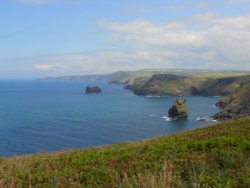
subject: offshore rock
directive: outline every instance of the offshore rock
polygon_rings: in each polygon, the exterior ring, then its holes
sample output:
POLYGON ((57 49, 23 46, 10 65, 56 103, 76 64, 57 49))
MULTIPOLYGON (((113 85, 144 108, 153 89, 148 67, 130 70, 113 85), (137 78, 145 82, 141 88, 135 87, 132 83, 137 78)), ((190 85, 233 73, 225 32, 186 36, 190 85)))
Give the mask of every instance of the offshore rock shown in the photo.
POLYGON ((177 99, 173 105, 169 110, 168 112, 168 116, 173 119, 187 119, 188 117, 188 110, 185 104, 186 100, 181 98, 179 99, 177 99))
POLYGON ((99 86, 92 87, 88 87, 90 86, 86 87, 85 93, 88 94, 97 93, 101 93, 102 92, 101 88, 97 87, 99 86))

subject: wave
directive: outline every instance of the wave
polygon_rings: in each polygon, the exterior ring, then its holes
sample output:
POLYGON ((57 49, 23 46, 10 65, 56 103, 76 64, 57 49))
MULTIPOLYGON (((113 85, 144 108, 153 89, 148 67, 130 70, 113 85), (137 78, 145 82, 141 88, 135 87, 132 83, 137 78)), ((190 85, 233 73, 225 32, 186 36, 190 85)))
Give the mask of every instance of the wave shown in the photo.
POLYGON ((166 120, 164 121, 172 121, 172 119, 171 118, 167 116, 164 116, 161 118, 166 120))
POLYGON ((148 95, 145 97, 152 98, 158 98, 162 96, 160 96, 148 95))
POLYGON ((210 117, 197 117, 196 120, 197 121, 210 122, 208 121, 216 122, 218 121, 210 117))

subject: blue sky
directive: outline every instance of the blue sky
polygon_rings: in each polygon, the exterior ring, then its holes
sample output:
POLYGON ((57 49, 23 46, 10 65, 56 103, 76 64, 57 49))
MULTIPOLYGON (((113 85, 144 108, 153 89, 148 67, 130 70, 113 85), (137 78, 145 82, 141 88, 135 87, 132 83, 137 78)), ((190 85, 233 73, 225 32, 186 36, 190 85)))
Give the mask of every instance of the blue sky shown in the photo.
POLYGON ((150 68, 183 68, 216 69, 250 70, 250 0, 225 0, 217 1, 182 0, 177 1, 161 0, 72 0, 5 0, 0 2, 0 79, 26 79, 47 76, 72 75, 79 74, 94 74, 107 73, 120 70, 132 70, 150 68))

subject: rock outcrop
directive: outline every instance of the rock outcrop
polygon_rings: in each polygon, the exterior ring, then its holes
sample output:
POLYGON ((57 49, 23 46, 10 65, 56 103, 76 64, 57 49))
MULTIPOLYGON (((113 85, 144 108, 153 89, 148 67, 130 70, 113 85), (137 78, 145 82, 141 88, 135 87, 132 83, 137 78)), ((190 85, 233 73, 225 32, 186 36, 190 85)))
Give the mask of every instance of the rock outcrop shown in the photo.
POLYGON ((168 112, 168 116, 173 119, 187 119, 188 117, 188 110, 185 104, 186 100, 181 98, 179 99, 177 99, 173 105, 169 110, 168 112))
POLYGON ((88 94, 97 93, 101 93, 102 92, 101 88, 97 87, 99 86, 92 87, 88 87, 90 86, 86 87, 85 93, 88 94))
POLYGON ((247 83, 243 84, 242 84, 239 89, 238 89, 232 93, 227 96, 223 97, 221 100, 216 103, 216 107, 217 106, 223 109, 218 113, 213 116, 214 119, 221 120, 234 119, 250 115, 250 82, 247 83))

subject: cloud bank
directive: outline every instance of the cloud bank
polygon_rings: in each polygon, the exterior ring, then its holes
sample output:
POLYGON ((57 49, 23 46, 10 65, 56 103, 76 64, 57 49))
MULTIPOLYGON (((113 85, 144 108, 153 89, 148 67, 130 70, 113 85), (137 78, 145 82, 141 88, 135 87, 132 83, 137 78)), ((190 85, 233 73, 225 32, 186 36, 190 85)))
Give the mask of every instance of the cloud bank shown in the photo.
POLYGON ((157 23, 141 19, 139 20, 135 20, 125 23, 114 22, 105 20, 99 20, 98 25, 110 31, 112 35, 113 40, 122 41, 132 46, 137 46, 140 48, 147 48, 156 51, 171 51, 175 53, 175 59, 169 58, 164 59, 167 62, 173 62, 173 60, 178 62, 182 61, 184 67, 186 62, 187 65, 194 66, 199 63, 204 67, 211 68, 223 68, 227 67, 233 69, 241 67, 242 69, 249 67, 250 59, 250 15, 248 14, 243 16, 227 17, 208 12, 208 13, 194 15, 181 22, 177 22, 157 23), (188 61, 193 58, 192 62, 188 61), (227 66, 220 67, 225 64, 227 66))

